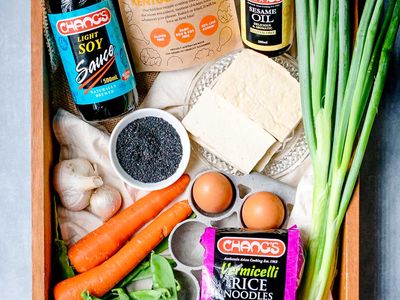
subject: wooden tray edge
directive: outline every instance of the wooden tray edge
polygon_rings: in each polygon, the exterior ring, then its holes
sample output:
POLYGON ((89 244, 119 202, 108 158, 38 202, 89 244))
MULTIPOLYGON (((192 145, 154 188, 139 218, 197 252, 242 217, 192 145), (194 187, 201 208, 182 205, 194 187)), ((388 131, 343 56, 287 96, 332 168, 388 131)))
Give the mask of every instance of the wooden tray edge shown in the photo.
POLYGON ((360 210, 359 183, 354 192, 353 198, 350 204, 345 218, 342 241, 342 255, 340 264, 339 295, 340 300, 355 300, 359 299, 359 269, 360 257, 359 259, 360 251, 359 239, 360 233, 360 210))
POLYGON ((48 299, 51 280, 51 201, 49 175, 52 158, 52 144, 50 130, 50 114, 47 93, 45 93, 44 48, 44 43, 42 27, 43 21, 43 14, 41 0, 32 0, 31 5, 31 80, 32 84, 31 89, 31 171, 32 223, 32 299, 48 299))

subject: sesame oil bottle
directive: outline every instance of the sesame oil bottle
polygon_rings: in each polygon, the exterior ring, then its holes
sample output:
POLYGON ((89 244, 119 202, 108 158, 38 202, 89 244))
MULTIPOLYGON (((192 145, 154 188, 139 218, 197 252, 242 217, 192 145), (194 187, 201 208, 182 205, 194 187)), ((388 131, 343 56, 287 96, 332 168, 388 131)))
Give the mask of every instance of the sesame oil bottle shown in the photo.
POLYGON ((241 33, 244 44, 253 49, 270 56, 277 56, 289 50, 292 44, 294 36, 294 0, 240 0, 241 12, 241 33))

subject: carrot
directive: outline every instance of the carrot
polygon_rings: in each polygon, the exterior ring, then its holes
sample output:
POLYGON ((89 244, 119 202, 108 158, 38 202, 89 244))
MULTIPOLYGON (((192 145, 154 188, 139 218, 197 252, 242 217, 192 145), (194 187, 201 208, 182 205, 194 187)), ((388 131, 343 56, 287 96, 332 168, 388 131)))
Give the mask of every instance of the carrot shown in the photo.
POLYGON ((114 287, 116 284, 126 276, 169 234, 178 223, 186 219, 192 212, 188 201, 182 201, 177 203, 154 219, 149 225, 139 232, 119 250, 116 254, 100 265, 88 271, 67 279, 57 284, 54 289, 54 296, 56 300, 81 300, 81 293, 86 290, 92 295, 97 297, 101 297, 114 287))
POLYGON ((180 179, 170 186, 158 191, 153 191, 113 217, 101 226, 80 240, 69 249, 68 254, 70 261, 74 267, 79 273, 87 271, 105 261, 115 253, 132 235, 149 221, 155 217, 169 204, 178 196, 184 192, 190 180, 189 175, 184 174, 180 179))

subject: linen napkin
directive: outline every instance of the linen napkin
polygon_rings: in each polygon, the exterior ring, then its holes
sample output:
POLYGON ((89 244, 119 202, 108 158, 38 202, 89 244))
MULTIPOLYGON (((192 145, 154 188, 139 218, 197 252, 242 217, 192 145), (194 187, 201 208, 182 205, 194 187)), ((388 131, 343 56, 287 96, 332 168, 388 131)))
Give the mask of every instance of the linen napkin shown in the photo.
MULTIPOLYGON (((95 127, 85 122, 79 118, 63 109, 59 109, 56 114, 53 120, 53 130, 60 147, 59 161, 77 158, 85 158, 93 164, 96 164, 98 172, 104 183, 117 189, 120 193, 122 197, 122 209, 133 203, 138 196, 139 192, 133 188, 128 186, 118 178, 113 169, 108 154, 109 135, 106 131, 95 127)), ((57 210, 61 236, 67 245, 71 245, 96 228, 103 224, 102 220, 88 211, 80 211, 76 212, 70 211, 58 205, 57 210)))

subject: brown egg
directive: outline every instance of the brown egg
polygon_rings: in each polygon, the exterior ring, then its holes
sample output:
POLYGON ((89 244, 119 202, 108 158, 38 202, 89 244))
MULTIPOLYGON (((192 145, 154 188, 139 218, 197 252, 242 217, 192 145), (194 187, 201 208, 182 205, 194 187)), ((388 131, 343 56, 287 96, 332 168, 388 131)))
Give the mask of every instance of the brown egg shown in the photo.
POLYGON ((209 213, 220 213, 226 210, 230 205, 233 199, 233 190, 232 185, 228 178, 222 174, 218 172, 207 172, 200 176, 195 182, 193 188, 193 197, 195 202, 202 211, 209 213))
POLYGON ((247 198, 243 205, 242 210, 242 219, 246 227, 250 229, 263 230, 279 228, 283 223, 285 215, 285 209, 283 203, 279 197, 272 193, 266 192, 259 192, 254 194, 247 198))

